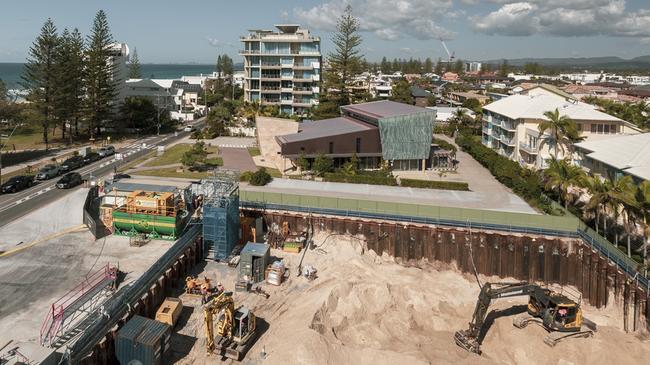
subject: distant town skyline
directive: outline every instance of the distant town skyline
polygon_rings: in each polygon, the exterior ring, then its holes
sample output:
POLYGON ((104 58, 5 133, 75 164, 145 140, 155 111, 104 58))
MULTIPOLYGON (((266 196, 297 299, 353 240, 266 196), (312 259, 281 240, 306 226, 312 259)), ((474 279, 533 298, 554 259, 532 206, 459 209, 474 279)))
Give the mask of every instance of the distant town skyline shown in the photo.
POLYGON ((227 53, 238 63, 243 61, 237 52, 242 46, 238 38, 247 34, 248 29, 270 29, 277 23, 295 23, 300 24, 322 38, 323 54, 327 54, 331 48, 331 34, 341 10, 349 3, 360 20, 361 34, 364 40, 361 51, 369 61, 379 61, 384 55, 388 58, 447 58, 439 39, 443 37, 458 59, 483 60, 510 58, 619 56, 625 59, 650 54, 650 4, 642 0, 360 0, 302 1, 290 0, 243 2, 221 2, 198 0, 179 9, 178 3, 166 0, 153 1, 47 0, 33 0, 7 4, 3 10, 3 21, 0 25, 0 62, 24 62, 30 46, 46 18, 51 17, 59 29, 77 27, 85 36, 97 10, 104 9, 108 13, 111 30, 116 41, 128 43, 131 49, 137 48, 141 63, 212 64, 218 54, 227 53))

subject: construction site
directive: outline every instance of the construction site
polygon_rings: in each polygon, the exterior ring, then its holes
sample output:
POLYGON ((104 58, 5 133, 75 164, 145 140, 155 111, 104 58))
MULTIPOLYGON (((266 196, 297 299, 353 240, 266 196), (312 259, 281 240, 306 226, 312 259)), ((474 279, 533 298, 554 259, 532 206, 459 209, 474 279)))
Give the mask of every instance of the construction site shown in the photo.
POLYGON ((109 187, 84 189, 27 216, 21 222, 0 228, 1 237, 23 234, 26 247, 5 241, 0 256, 1 305, 0 316, 0 364, 206 364, 215 362, 258 364, 395 364, 446 364, 450 363, 521 364, 644 363, 650 356, 648 281, 600 238, 567 217, 560 217, 265 192, 243 189, 235 172, 219 171, 200 181, 151 181, 135 179, 109 187), (35 233, 24 226, 36 225, 53 222, 54 230, 35 233), (69 211, 79 210, 73 218, 55 215, 63 203, 69 211))

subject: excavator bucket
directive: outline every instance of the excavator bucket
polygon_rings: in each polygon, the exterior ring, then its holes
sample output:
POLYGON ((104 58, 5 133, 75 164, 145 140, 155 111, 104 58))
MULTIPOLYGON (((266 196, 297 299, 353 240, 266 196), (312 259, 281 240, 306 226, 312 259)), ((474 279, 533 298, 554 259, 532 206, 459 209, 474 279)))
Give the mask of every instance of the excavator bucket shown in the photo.
POLYGON ((466 330, 456 331, 454 336, 456 344, 467 351, 473 352, 480 355, 481 354, 480 345, 477 338, 471 335, 466 330))

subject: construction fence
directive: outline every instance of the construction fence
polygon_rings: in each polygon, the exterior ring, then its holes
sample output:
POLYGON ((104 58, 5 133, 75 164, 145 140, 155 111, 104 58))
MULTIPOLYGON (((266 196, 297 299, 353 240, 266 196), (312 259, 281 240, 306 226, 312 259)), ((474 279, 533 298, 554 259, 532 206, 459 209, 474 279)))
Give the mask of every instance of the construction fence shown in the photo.
POLYGON ((249 191, 241 190, 240 195, 241 207, 281 210, 288 210, 306 213, 336 215, 350 217, 398 221, 458 227, 470 227, 478 229, 488 229, 519 233, 538 234, 565 237, 579 237, 607 258, 646 289, 650 287, 648 278, 638 273, 639 264, 627 256, 606 239, 598 234, 573 215, 557 216, 447 207, 402 203, 304 195, 280 193, 249 191))

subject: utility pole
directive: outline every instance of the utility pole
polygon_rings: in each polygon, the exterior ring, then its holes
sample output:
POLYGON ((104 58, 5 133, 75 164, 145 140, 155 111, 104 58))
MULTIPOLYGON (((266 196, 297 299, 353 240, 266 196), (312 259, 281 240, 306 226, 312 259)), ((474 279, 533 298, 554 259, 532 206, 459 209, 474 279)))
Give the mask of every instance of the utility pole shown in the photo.
POLYGON ((6 145, 6 144, 12 136, 17 128, 18 126, 18 124, 16 124, 11 132, 6 139, 6 140, 4 144, 0 143, 0 184, 2 184, 2 151, 6 145))

